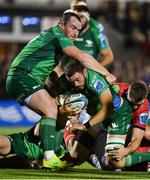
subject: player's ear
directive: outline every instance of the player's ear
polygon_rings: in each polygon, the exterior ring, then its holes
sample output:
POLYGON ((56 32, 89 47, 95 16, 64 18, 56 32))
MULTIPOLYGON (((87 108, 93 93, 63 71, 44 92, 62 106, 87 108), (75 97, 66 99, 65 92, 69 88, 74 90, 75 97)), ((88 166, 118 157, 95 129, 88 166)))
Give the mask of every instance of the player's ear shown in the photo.
POLYGON ((59 26, 60 26, 63 31, 65 27, 65 25, 63 21, 62 21, 59 22, 59 26))
POLYGON ((86 72, 86 68, 83 69, 83 73, 85 76, 86 72))

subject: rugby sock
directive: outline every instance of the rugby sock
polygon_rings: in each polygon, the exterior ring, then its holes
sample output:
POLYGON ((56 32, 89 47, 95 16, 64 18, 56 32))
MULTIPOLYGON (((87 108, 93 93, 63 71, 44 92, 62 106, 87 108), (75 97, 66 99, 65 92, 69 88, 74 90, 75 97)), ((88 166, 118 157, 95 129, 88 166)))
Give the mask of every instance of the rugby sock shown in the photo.
POLYGON ((63 141, 64 132, 63 129, 62 130, 56 131, 56 135, 55 148, 56 153, 57 152, 61 152, 62 148, 61 149, 61 145, 63 141))
POLYGON ((75 137, 76 137, 74 133, 71 131, 72 132, 68 131, 67 130, 66 126, 64 129, 64 139, 66 147, 68 147, 69 142, 71 139, 73 143, 75 141, 75 137))
POLYGON ((132 154, 127 156, 126 158, 125 156, 125 167, 127 167, 138 163, 146 161, 150 161, 150 152, 136 152, 132 153, 132 154))
POLYGON ((47 160, 51 159, 51 158, 54 154, 55 145, 56 133, 56 120, 52 118, 42 118, 40 121, 40 131, 39 133, 41 140, 44 153, 44 158, 47 160))

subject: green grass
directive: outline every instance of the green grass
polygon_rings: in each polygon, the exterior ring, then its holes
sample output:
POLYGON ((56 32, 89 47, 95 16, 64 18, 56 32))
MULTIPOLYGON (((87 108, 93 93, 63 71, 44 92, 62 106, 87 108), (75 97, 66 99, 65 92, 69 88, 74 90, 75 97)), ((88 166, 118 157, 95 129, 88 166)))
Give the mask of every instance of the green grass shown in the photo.
MULTIPOLYGON (((117 172, 99 171, 97 170, 93 167, 87 163, 85 163, 80 166, 77 166, 66 171, 56 172, 46 172, 42 170, 28 169, 0 169, 0 179, 150 179, 150 174, 149 174, 146 172, 117 172)), ((1 135, 2 134, 9 134, 11 133, 23 131, 27 129, 28 128, 0 128, 1 135)))
POLYGON ((145 172, 117 172, 99 171, 97 170, 86 163, 83 164, 83 165, 70 169, 66 171, 56 172, 45 172, 42 170, 24 169, 0 169, 0 179, 149 179, 150 177, 150 175, 145 172))

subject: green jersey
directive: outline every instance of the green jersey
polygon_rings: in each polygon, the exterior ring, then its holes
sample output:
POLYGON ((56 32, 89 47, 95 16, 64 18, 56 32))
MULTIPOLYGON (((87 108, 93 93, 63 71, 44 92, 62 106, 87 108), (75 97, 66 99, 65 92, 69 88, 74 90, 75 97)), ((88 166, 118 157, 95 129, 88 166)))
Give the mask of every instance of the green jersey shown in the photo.
MULTIPOLYGON (((86 93, 88 97, 89 95, 89 107, 90 111, 93 110, 95 111, 91 114, 95 114, 100 107, 99 98, 99 97, 105 90, 109 88, 111 92, 113 100, 114 105, 114 109, 116 109, 117 108, 115 104, 115 102, 118 97, 117 93, 114 91, 113 90, 109 85, 105 79, 102 75, 98 73, 88 69, 87 71, 86 78, 86 93)), ((118 104, 119 106, 119 103, 118 104)))
POLYGON ((109 45, 104 31, 104 27, 99 23, 96 21, 92 19, 90 19, 90 26, 86 32, 79 34, 78 38, 76 39, 74 44, 80 49, 94 57, 96 59, 98 59, 99 53, 102 50, 109 47, 109 45))
POLYGON ((62 55, 62 49, 66 47, 74 45, 72 41, 64 34, 59 26, 55 26, 57 27, 50 28, 44 31, 37 37, 29 42, 15 59, 11 65, 8 74, 8 76, 19 76, 24 74, 28 74, 40 84, 43 85, 48 75, 58 63, 60 58, 62 55))
POLYGON ((91 70, 87 70, 86 79, 86 96, 88 97, 89 101, 89 106, 87 110, 90 115, 94 115, 100 108, 99 97, 103 92, 109 88, 112 96, 113 110, 109 117, 104 121, 104 123, 107 127, 108 125, 108 132, 111 134, 126 134, 128 130, 129 127, 132 114, 132 108, 131 106, 126 99, 122 99, 106 81, 104 77, 96 72, 95 72, 91 70), (96 110, 94 111, 91 114, 91 110, 96 110))

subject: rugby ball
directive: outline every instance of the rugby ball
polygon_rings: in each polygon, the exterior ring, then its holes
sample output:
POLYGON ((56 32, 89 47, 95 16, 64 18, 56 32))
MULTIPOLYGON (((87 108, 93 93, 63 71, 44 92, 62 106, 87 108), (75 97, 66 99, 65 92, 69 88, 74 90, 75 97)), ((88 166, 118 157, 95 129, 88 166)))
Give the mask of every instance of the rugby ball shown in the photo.
POLYGON ((88 100, 85 95, 84 95, 80 93, 78 94, 73 94, 67 97, 64 102, 64 105, 69 104, 72 106, 70 107, 84 109, 86 108, 88 104, 88 100))

